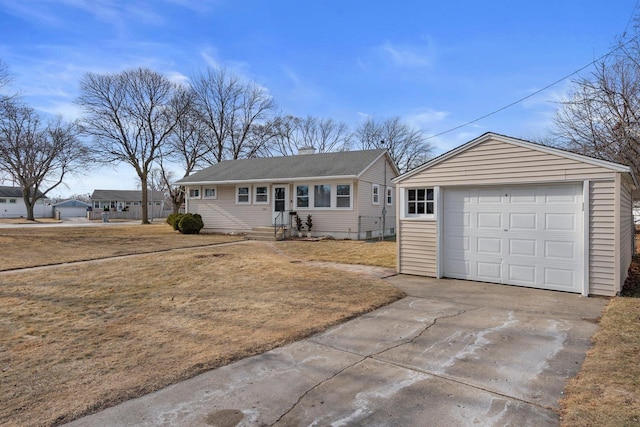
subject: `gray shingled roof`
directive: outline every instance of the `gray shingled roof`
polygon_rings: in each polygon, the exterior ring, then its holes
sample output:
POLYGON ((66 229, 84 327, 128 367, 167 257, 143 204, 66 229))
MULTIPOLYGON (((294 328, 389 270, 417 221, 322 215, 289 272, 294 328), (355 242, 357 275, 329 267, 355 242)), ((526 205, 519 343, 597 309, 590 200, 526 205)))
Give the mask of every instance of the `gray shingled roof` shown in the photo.
POLYGON ((93 206, 89 203, 74 199, 70 199, 54 204, 53 206, 57 208, 68 207, 89 207, 93 206))
MULTIPOLYGON (((142 195, 141 190, 94 190, 94 191, 91 197, 92 200, 115 201, 142 201, 142 195)), ((153 193, 149 189, 148 194, 149 199, 153 195, 153 200, 163 200, 165 197, 163 192, 159 191, 153 191, 153 193)))
POLYGON ((288 180, 298 178, 325 177, 356 177, 361 173, 380 156, 385 153, 384 149, 313 154, 278 157, 254 158, 223 161, 200 171, 190 176, 177 181, 178 184, 231 182, 265 180, 288 180))
MULTIPOLYGON (((0 197, 22 198, 22 190, 20 187, 4 186, 0 186, 0 197)), ((39 195, 43 195, 41 191, 38 191, 39 195)))

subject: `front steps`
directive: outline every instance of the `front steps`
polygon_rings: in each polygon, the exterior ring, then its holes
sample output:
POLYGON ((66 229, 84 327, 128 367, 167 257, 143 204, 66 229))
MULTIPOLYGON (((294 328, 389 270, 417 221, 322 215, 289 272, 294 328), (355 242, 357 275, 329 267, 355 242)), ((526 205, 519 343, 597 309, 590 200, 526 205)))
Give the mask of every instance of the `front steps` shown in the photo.
POLYGON ((277 236, 274 236, 274 227, 272 226, 270 227, 255 227, 250 231, 245 234, 245 239, 249 240, 268 241, 284 240, 284 236, 287 231, 287 227, 278 229, 277 236))

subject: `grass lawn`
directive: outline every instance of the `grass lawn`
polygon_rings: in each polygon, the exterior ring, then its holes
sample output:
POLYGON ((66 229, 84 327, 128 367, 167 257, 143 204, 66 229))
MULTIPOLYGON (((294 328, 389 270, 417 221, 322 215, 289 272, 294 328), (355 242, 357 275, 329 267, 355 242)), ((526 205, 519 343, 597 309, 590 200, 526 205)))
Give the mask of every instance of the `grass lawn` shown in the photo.
POLYGON ((97 259, 113 256, 146 253, 161 250, 199 246, 240 240, 239 237, 213 234, 181 235, 166 224, 156 224, 152 225, 134 225, 86 227, 50 227, 45 226, 34 228, 0 228, 0 247, 12 249, 2 251, 2 260, 0 264, 0 271, 35 266, 47 265, 75 261, 97 259))
MULTIPOLYGON (((295 263, 277 254, 265 244, 253 243, 169 252, 26 271, 13 271, 0 274, 0 416, 0 425, 48 425, 61 423, 193 376, 199 373, 301 338, 400 298, 403 294, 381 280, 295 263)), ((26 255, 25 263, 39 265, 50 258, 28 257, 34 246, 54 253, 60 245, 70 259, 86 258, 86 254, 75 254, 71 248, 74 241, 78 251, 85 251, 97 244, 102 254, 120 254, 125 239, 139 251, 156 242, 169 247, 169 241, 192 237, 165 233, 152 227, 141 227, 137 238, 115 227, 92 229, 54 229, 36 229, 47 236, 38 240, 36 230, 26 229, 31 238, 18 239, 2 230, 2 237, 13 239, 11 248, 26 255), (138 238, 147 243, 137 245, 138 238), (47 246, 43 241, 55 242, 47 246)), ((210 243, 215 236, 195 236, 191 243, 210 243)), ((62 262, 65 256, 58 256, 56 262, 62 262)))
POLYGON ((351 240, 323 240, 319 241, 285 241, 276 243, 277 247, 289 255, 298 258, 309 261, 320 261, 379 266, 391 268, 396 268, 396 243, 387 241, 379 242, 349 241, 351 240))
POLYGON ((636 257, 633 261, 623 294, 628 296, 614 297, 606 307, 600 322, 600 328, 593 338, 593 346, 588 353, 579 373, 569 383, 565 391, 565 398, 561 401, 562 427, 601 426, 640 426, 640 258, 636 257))

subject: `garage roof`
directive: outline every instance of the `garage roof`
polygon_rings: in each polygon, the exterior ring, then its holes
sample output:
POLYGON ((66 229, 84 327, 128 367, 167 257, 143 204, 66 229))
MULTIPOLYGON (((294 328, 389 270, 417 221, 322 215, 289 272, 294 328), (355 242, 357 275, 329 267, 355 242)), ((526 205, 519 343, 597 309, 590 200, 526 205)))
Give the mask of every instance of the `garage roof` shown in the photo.
POLYGON ((629 166, 591 157, 544 145, 491 132, 488 132, 480 136, 429 161, 422 165, 399 176, 392 180, 395 183, 401 182, 410 177, 434 166, 458 154, 483 143, 488 140, 495 140, 563 157, 589 164, 602 167, 619 172, 630 174, 635 185, 638 186, 636 178, 629 166))

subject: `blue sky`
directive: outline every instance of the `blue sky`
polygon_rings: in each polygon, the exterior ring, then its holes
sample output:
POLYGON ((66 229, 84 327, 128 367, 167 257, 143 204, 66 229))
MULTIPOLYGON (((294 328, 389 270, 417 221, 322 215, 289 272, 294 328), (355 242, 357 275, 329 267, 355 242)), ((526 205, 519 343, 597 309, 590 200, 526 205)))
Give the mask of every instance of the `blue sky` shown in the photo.
MULTIPOLYGON (((617 35, 634 29, 629 22, 637 0, 438 1, 414 0, 393 2, 370 0, 291 1, 267 0, 0 0, 0 56, 9 66, 14 78, 12 88, 21 92, 30 105, 43 112, 75 119, 79 113, 74 103, 80 77, 87 71, 109 73, 144 65, 181 82, 210 66, 222 66, 269 89, 283 113, 301 116, 311 115, 345 121, 354 129, 365 117, 385 118, 399 116, 428 135, 438 134, 509 104, 586 65, 609 50, 617 35)), ((571 86, 569 79, 509 109, 461 129, 429 140, 437 155, 488 131, 526 138, 542 137, 548 129, 557 104, 571 86)), ((56 195, 86 194, 97 188, 136 189, 134 170, 126 166, 115 169, 104 168, 67 181, 68 187, 52 192, 56 195)))

